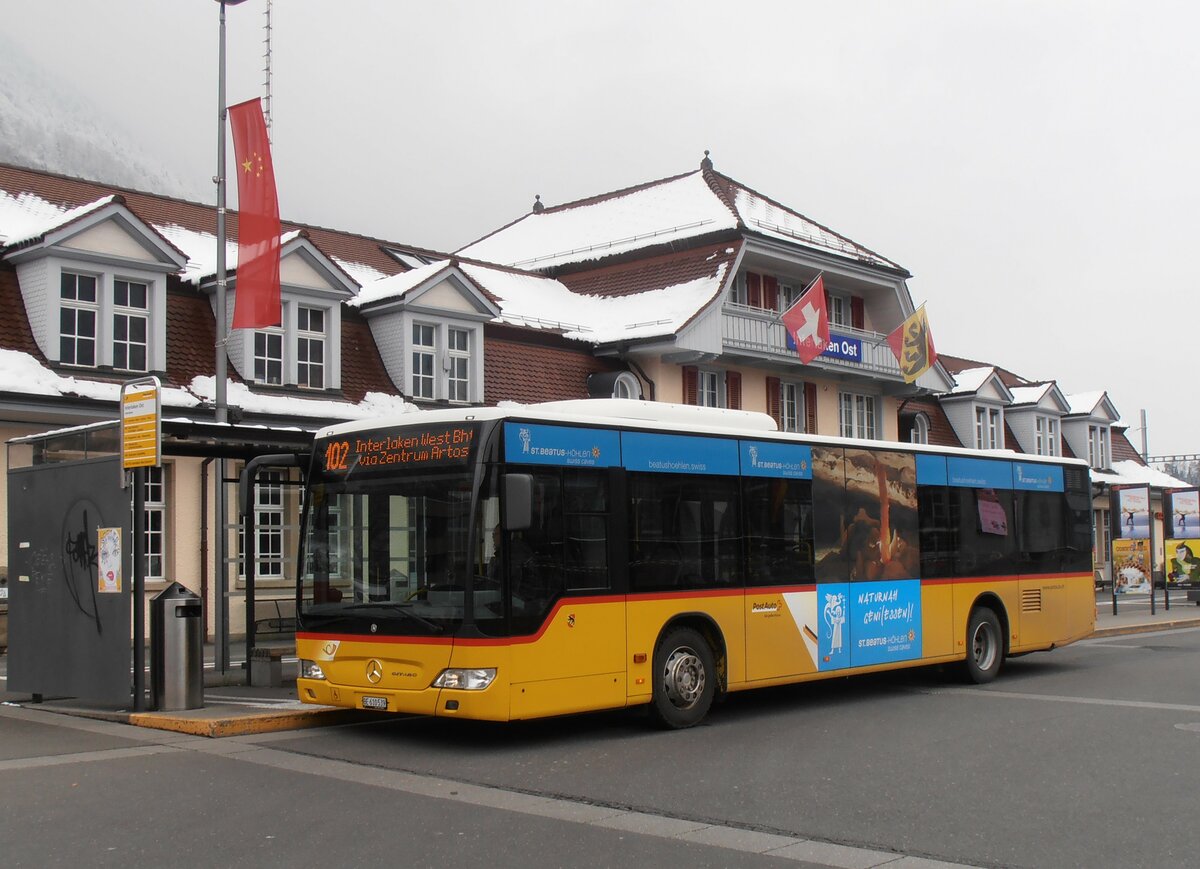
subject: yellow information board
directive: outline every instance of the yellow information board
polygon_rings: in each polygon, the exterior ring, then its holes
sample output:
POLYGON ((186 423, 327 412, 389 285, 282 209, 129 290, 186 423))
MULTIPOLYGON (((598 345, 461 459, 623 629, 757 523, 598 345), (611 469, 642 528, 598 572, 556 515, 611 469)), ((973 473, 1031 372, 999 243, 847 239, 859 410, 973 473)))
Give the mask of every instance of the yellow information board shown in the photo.
POLYGON ((123 469, 158 466, 161 462, 161 386, 156 376, 128 382, 122 385, 120 414, 121 420, 121 452, 123 469))

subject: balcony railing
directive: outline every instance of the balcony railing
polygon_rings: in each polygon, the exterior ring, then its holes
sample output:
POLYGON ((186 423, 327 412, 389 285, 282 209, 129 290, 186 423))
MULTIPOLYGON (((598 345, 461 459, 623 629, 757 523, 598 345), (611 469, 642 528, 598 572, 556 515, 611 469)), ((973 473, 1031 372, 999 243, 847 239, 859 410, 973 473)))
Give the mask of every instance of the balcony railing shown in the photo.
MULTIPOLYGON (((723 306, 722 327, 723 346, 728 350, 783 361, 797 362, 796 351, 789 346, 786 330, 776 312, 728 302, 723 306)), ((849 327, 831 325, 831 349, 813 361, 813 365, 839 370, 869 373, 890 378, 902 379, 898 363, 883 334, 849 327)))

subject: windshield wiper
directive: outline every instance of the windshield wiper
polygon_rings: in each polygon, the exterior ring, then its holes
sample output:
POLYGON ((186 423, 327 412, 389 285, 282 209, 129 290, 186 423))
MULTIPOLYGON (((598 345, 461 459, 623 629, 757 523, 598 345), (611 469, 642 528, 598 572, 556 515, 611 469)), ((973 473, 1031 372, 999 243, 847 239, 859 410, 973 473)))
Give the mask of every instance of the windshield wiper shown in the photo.
POLYGON ((385 609, 395 612, 421 624, 438 633, 444 632, 444 627, 430 620, 420 616, 410 611, 413 604, 404 602, 375 601, 373 602, 363 602, 341 606, 338 610, 342 612, 360 610, 385 609))

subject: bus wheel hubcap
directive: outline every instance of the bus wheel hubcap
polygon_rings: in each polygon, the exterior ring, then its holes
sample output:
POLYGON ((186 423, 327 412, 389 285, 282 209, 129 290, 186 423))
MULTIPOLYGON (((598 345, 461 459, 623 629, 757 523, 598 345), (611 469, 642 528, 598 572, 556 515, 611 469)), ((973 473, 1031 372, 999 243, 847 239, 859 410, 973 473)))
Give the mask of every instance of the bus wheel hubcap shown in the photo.
POLYGON ((986 623, 977 627, 973 640, 973 650, 975 663, 980 669, 987 670, 992 665, 995 653, 995 645, 990 631, 986 623))
POLYGON ((681 647, 674 650, 666 660, 664 672, 664 684, 668 698, 676 707, 687 707, 693 705, 703 693, 705 685, 705 674, 703 665, 700 659, 691 648, 681 647))

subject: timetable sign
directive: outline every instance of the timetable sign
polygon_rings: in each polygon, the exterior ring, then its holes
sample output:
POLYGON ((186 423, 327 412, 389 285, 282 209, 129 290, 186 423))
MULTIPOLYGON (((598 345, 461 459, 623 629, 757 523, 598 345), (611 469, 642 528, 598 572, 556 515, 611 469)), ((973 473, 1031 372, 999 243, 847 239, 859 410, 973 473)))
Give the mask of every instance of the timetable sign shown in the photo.
POLYGON ((156 376, 128 382, 122 385, 120 414, 121 420, 121 453, 123 470, 161 465, 161 386, 156 376))

